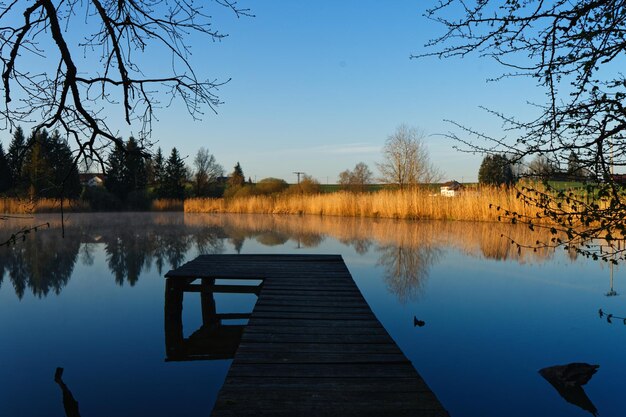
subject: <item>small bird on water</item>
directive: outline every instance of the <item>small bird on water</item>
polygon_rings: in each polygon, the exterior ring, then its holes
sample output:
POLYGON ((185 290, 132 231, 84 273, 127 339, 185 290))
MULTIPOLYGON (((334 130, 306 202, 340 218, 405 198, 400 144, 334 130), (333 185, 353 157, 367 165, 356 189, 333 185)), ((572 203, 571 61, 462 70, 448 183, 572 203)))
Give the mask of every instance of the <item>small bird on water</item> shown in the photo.
POLYGON ((415 316, 414 315, 413 321, 414 327, 422 327, 426 324, 425 321, 420 320, 415 316))

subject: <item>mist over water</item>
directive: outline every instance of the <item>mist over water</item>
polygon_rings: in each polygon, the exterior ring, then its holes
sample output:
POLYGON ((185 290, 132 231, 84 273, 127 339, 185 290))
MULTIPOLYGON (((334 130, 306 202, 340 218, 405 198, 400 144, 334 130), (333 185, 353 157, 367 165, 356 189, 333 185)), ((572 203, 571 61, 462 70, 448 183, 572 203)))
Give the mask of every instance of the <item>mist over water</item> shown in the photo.
MULTIPOLYGON (((579 361, 601 365, 583 392, 602 416, 620 416, 626 413, 622 377, 626 372, 623 349, 626 344, 625 310, 623 269, 579 258, 562 250, 518 251, 511 241, 529 243, 546 238, 525 228, 497 223, 421 222, 313 216, 292 216, 116 213, 112 214, 72 214, 66 221, 66 237, 61 237, 59 215, 1 221, 0 239, 25 226, 50 222, 51 228, 43 228, 16 245, 0 249, 0 356, 3 360, 0 375, 0 416, 65 415, 63 397, 68 389, 78 403, 82 417, 120 415, 208 415, 231 362, 227 353, 215 360, 182 360, 180 356, 167 361, 164 274, 203 253, 318 253, 341 254, 371 308, 452 416, 586 416, 591 412, 565 396, 537 372, 543 368, 579 361), (55 380, 56 367, 63 367, 62 384, 55 380)), ((200 336, 207 305, 200 294, 184 294, 181 337, 192 341, 200 336)), ((214 295, 216 313, 236 313, 253 308, 250 296, 214 295)))

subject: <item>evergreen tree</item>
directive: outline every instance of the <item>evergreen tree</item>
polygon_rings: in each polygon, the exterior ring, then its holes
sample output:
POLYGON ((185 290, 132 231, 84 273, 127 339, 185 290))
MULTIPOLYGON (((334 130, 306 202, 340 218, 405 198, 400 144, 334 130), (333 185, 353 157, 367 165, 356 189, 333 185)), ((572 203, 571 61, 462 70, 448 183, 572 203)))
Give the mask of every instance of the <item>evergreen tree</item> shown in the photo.
POLYGON ((484 158, 479 169, 478 177, 479 183, 491 185, 502 185, 500 184, 510 185, 513 181, 513 174, 511 164, 505 155, 486 155, 484 158))
POLYGON ((12 175, 9 166, 8 158, 6 156, 1 142, 0 145, 0 193, 4 193, 10 189, 12 185, 12 175))
POLYGON ((142 154, 138 142, 131 136, 128 141, 122 146, 116 146, 109 156, 108 161, 107 179, 105 185, 108 190, 122 201, 126 201, 132 192, 135 199, 138 193, 145 191, 148 181, 145 158, 142 154))
POLYGON ((31 198, 40 197, 57 198, 62 197, 75 198, 80 194, 81 188, 78 172, 70 147, 56 130, 50 136, 44 128, 43 130, 32 133, 29 139, 29 146, 22 163, 22 181, 25 181, 31 198))
POLYGON ((155 196, 161 197, 162 191, 162 186, 165 175, 165 163, 162 152, 161 148, 159 147, 153 159, 152 166, 152 179, 151 184, 153 185, 154 191, 155 196))
POLYGON ((125 200, 129 190, 126 180, 128 177, 125 161, 125 150, 122 146, 116 145, 115 149, 110 153, 107 162, 108 167, 105 184, 106 189, 121 200, 125 200))
POLYGON ((138 142, 131 136, 126 144, 126 152, 125 161, 128 185, 129 187, 129 192, 144 190, 146 187, 148 182, 147 178, 146 165, 144 156, 141 154, 138 142))
POLYGON ((47 131, 44 129, 37 132, 33 131, 28 139, 29 145, 23 161, 22 172, 22 179, 25 183, 30 198, 35 198, 38 196, 46 196, 47 187, 49 184, 46 180, 53 175, 45 158, 45 147, 49 144, 47 131))
POLYGON ((19 125, 15 131, 11 142, 7 151, 7 157, 12 181, 11 188, 16 189, 22 188, 22 168, 27 148, 26 141, 23 130, 19 125))
POLYGON ((48 142, 45 147, 45 156, 46 162, 50 167, 52 177, 47 180, 50 182, 48 196, 53 197, 62 197, 75 198, 80 195, 82 188, 78 171, 72 152, 66 140, 61 137, 58 131, 54 131, 52 135, 48 138, 48 142))
POLYGON ((234 167, 234 169, 230 176, 228 180, 228 184, 231 186, 240 186, 244 185, 245 181, 245 177, 242 169, 239 162, 237 162, 237 163, 234 167))
POLYGON ((176 148, 173 148, 165 166, 164 175, 164 179, 162 183, 162 196, 166 198, 179 199, 183 199, 185 192, 185 183, 187 179, 187 169, 183 160, 180 156, 176 148))

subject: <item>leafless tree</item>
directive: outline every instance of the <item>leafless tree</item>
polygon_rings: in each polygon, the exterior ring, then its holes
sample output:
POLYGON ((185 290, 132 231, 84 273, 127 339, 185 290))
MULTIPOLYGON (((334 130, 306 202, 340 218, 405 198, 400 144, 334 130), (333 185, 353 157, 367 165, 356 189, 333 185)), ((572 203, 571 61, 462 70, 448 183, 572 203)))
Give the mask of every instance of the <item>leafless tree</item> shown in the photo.
POLYGON ((366 163, 362 162, 358 162, 353 170, 345 170, 339 174, 339 183, 343 189, 355 192, 362 192, 366 190, 367 185, 371 184, 373 175, 366 163))
POLYGON ((438 169, 431 163, 427 148, 423 140, 425 135, 420 130, 403 124, 399 126, 393 134, 389 136, 383 149, 384 162, 377 164, 381 177, 381 181, 399 186, 401 189, 419 184, 436 182, 441 179, 441 175, 438 169))
POLYGON ((35 124, 35 128, 59 129, 73 139, 78 150, 76 159, 83 157, 105 164, 101 149, 112 143, 123 145, 117 131, 106 119, 106 114, 114 108, 119 108, 126 123, 138 125, 140 138, 144 140, 150 135, 155 112, 159 107, 167 107, 175 100, 180 100, 193 118, 199 118, 207 108, 213 110, 221 103, 215 91, 224 81, 205 79, 191 63, 190 39, 199 34, 209 41, 221 40, 226 36, 213 27, 209 13, 209 4, 230 9, 236 17, 250 15, 247 9, 240 8, 235 1, 192 2, 185 0, 63 0, 36 0, 32 1, 11 1, 0 4, 0 59, 2 63, 3 106, 0 116, 6 128, 13 128, 22 123, 35 124), (161 58, 162 65, 149 64, 147 55, 161 58))
POLYGON ((209 151, 202 146, 198 151, 194 160, 195 171, 194 174, 194 179, 196 190, 196 196, 205 196, 207 193, 209 184, 216 182, 218 178, 224 174, 224 170, 222 166, 218 164, 213 154, 209 153, 209 151))
MULTIPOLYGON (((550 219, 554 237, 549 245, 579 248, 580 253, 595 259, 613 260, 616 247, 623 260, 625 245, 614 243, 626 239, 626 201, 619 185, 612 174, 613 168, 626 167, 626 77, 620 68, 626 54, 626 2, 619 0, 556 0, 552 1, 534 0, 500 2, 492 0, 439 0, 427 13, 427 17, 441 23, 444 29, 442 35, 432 40, 421 57, 459 58, 473 54, 492 59, 503 66, 502 77, 529 77, 545 92, 545 101, 532 103, 534 116, 522 120, 493 109, 487 110, 504 122, 506 133, 500 137, 489 136, 473 128, 456 123, 450 136, 465 145, 465 149, 474 152, 506 153, 519 159, 541 155, 560 165, 574 152, 578 159, 578 166, 588 178, 599 179, 596 183, 587 184, 586 193, 551 189, 546 182, 547 191, 533 186, 521 186, 519 196, 524 202, 539 207, 542 218, 550 219), (595 250, 590 246, 594 239, 600 239, 614 249, 610 251, 595 250), (561 238, 556 232, 561 232, 567 237, 561 238)), ((532 229, 537 221, 512 213, 512 221, 525 221, 532 229)))

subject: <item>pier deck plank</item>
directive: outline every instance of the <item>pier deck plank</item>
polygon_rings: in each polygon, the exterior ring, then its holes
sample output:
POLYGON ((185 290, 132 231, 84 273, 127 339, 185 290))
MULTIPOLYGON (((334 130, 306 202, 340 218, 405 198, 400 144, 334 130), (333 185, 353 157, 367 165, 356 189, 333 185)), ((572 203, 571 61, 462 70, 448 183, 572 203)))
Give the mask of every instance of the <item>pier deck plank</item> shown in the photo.
POLYGON ((360 292, 341 257, 337 255, 203 255, 166 274, 168 280, 219 279, 263 280, 256 304, 241 337, 240 343, 211 415, 215 417, 240 416, 378 416, 382 415, 439 417, 449 415, 430 389, 375 316, 360 292))

